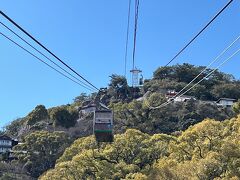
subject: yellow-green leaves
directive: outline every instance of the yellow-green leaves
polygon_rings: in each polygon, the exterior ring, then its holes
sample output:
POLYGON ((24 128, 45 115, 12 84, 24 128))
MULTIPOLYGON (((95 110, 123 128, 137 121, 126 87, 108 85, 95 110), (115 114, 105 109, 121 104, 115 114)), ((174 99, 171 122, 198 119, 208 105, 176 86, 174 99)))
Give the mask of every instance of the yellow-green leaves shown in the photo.
POLYGON ((157 134, 152 136, 133 129, 129 129, 123 134, 119 135, 115 135, 115 139, 114 143, 110 144, 102 144, 99 146, 93 141, 94 139, 93 137, 81 138, 77 140, 73 143, 71 147, 67 148, 63 156, 59 159, 55 169, 51 170, 41 177, 42 179, 46 179, 50 178, 54 179, 59 172, 61 172, 61 177, 66 179, 69 175, 69 170, 67 165, 71 165, 71 170, 74 171, 74 176, 78 179, 85 179, 83 178, 90 179, 107 179, 111 178, 115 179, 134 178, 146 177, 145 173, 149 171, 155 162, 161 157, 166 155, 168 150, 168 143, 175 138, 167 135, 157 134))
POLYGON ((93 137, 81 138, 77 140, 67 149, 62 157, 58 161, 55 168, 42 175, 40 179, 44 180, 57 179, 117 179, 133 179, 137 180, 144 179, 158 179, 162 180, 169 179, 174 180, 225 179, 237 179, 240 175, 240 135, 239 131, 240 127, 240 117, 222 122, 216 121, 211 119, 207 119, 202 122, 191 127, 175 136, 160 134, 149 135, 133 129, 129 129, 123 134, 119 134, 115 135, 115 141, 111 144, 102 144, 98 146, 95 142, 93 137))

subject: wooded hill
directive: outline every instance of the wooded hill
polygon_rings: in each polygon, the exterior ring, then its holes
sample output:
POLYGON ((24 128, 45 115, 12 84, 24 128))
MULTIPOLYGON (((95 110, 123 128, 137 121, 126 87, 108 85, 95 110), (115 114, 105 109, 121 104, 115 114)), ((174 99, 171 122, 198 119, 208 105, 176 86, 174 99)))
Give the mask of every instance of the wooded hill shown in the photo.
MULTIPOLYGON (((124 132, 128 128, 135 128, 147 133, 157 133, 161 132, 168 133, 185 129, 189 126, 201 121, 205 118, 213 118, 218 120, 222 120, 233 117, 234 113, 231 108, 219 107, 212 102, 220 98, 232 98, 238 100, 240 97, 240 81, 236 79, 231 75, 216 71, 209 77, 193 88, 187 95, 195 96, 196 100, 191 100, 186 102, 172 103, 165 107, 155 110, 150 109, 143 100, 137 99, 143 96, 146 92, 150 92, 147 98, 150 105, 156 106, 166 101, 165 95, 168 90, 172 90, 179 91, 206 67, 187 64, 165 67, 159 67, 153 74, 153 78, 149 80, 145 80, 142 87, 134 89, 128 85, 127 80, 122 76, 116 75, 112 75, 109 85, 105 94, 101 96, 101 101, 105 104, 113 109, 115 113, 115 132, 120 133, 124 132)), ((80 130, 89 131, 84 133, 79 131, 79 127, 75 129, 70 127, 75 127, 78 125, 77 121, 79 117, 79 110, 82 106, 87 105, 86 102, 90 102, 96 97, 96 93, 88 95, 83 93, 75 98, 73 104, 64 105, 47 109, 43 105, 39 105, 25 117, 14 121, 6 127, 6 133, 11 136, 20 138, 25 135, 36 130, 47 130, 51 131, 58 130, 63 130, 70 133, 71 136, 79 137, 83 135, 91 135, 91 127, 91 115, 85 117, 86 121, 82 124, 80 130), (82 127, 84 124, 85 128, 82 127)), ((207 69, 204 75, 211 71, 211 69, 207 69)))
POLYGON ((101 144, 99 147, 92 136, 76 140, 70 147, 66 149, 63 155, 58 159, 54 169, 49 170, 40 177, 41 180, 80 179, 144 179, 170 179, 174 180, 211 179, 240 179, 240 115, 239 117, 221 122, 209 119, 207 119, 193 126, 176 136, 161 134, 150 135, 133 129, 129 129, 123 134, 115 135, 115 141, 111 144, 101 144))
MULTIPOLYGON (((145 100, 152 106, 158 106, 167 100, 165 95, 168 90, 180 90, 205 68, 188 64, 160 67, 153 74, 153 78, 145 81, 141 88, 131 88, 123 76, 112 75, 105 94, 100 97, 101 101, 114 111, 114 124, 115 140, 113 144, 103 144, 98 148, 92 136, 92 113, 79 116, 79 109, 95 99, 96 94, 82 94, 74 99, 74 103, 46 109, 44 105, 39 105, 25 117, 15 120, 8 125, 4 133, 12 137, 20 139, 22 143, 14 148, 17 159, 11 163, 13 172, 28 175, 29 179, 38 177, 50 168, 56 168, 47 172, 41 179, 59 179, 60 177, 68 179, 88 179, 106 179, 110 177, 132 179, 142 179, 146 178, 155 179, 193 179, 214 179, 211 177, 238 177, 239 170, 234 167, 238 165, 238 156, 234 155, 230 157, 226 155, 232 150, 239 152, 239 143, 237 143, 239 132, 239 118, 235 118, 240 112, 240 102, 236 102, 233 107, 219 106, 212 102, 220 98, 227 98, 240 99, 240 82, 231 75, 216 71, 209 77, 190 91, 188 95, 194 96, 197 100, 191 99, 185 102, 174 102, 160 109, 150 109, 145 100), (230 137, 235 139, 227 150, 230 137), (220 151, 226 147, 226 154, 220 151), (145 94, 146 99, 142 98, 145 94)), ((13 176, 9 173, 2 173, 3 176, 13 176)), ((212 71, 208 69, 205 73, 212 71)))

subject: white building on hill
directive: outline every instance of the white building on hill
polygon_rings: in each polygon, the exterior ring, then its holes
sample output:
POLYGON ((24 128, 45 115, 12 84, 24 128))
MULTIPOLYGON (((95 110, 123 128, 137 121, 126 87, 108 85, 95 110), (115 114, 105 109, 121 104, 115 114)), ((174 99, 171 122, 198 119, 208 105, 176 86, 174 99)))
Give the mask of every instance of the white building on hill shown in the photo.
POLYGON ((191 99, 195 100, 197 99, 193 96, 182 95, 184 96, 179 96, 175 98, 174 99, 175 102, 185 102, 191 99))
POLYGON ((226 107, 231 107, 236 100, 237 99, 225 98, 221 98, 215 102, 218 104, 216 105, 226 107))
POLYGON ((1 135, 0 138, 0 153, 3 153, 11 150, 13 145, 12 142, 13 142, 12 138, 9 137, 5 135, 1 135))

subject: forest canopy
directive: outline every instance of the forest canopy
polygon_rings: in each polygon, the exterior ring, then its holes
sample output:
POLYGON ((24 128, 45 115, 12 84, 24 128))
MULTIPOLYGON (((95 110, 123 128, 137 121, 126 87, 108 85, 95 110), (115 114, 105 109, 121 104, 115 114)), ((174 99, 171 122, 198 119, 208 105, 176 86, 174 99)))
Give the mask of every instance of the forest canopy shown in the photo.
POLYGON ((240 175, 240 115, 239 117, 221 122, 211 119, 207 119, 174 136, 163 134, 159 134, 149 135, 133 129, 129 129, 123 134, 119 134, 115 136, 115 140, 113 144, 103 144, 98 146, 92 136, 76 140, 64 153, 58 160, 55 168, 48 171, 39 178, 43 180, 52 179, 107 179, 110 177, 114 179, 189 179, 237 179, 240 175))

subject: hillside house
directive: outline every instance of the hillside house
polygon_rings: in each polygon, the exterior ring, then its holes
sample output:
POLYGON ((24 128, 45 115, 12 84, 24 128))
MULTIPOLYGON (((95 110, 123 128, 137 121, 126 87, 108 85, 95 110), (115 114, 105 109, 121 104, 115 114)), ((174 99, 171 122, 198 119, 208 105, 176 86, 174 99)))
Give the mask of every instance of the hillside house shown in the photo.
POLYGON ((236 100, 237 99, 225 98, 221 98, 215 102, 218 104, 216 105, 226 107, 231 107, 236 100))
POLYGON ((8 136, 6 135, 1 135, 0 138, 0 153, 4 153, 10 151, 12 148, 14 146, 18 143, 16 142, 18 141, 14 140, 8 136))
POLYGON ((176 102, 185 102, 191 99, 195 100, 197 99, 193 96, 190 96, 185 95, 177 97, 173 100, 176 102))
POLYGON ((172 98, 176 96, 178 92, 177 92, 174 90, 169 90, 165 93, 167 94, 165 95, 167 99, 168 99, 172 98))
POLYGON ((96 110, 96 105, 94 104, 90 105, 82 107, 81 106, 80 112, 83 114, 85 114, 93 112, 96 110))

